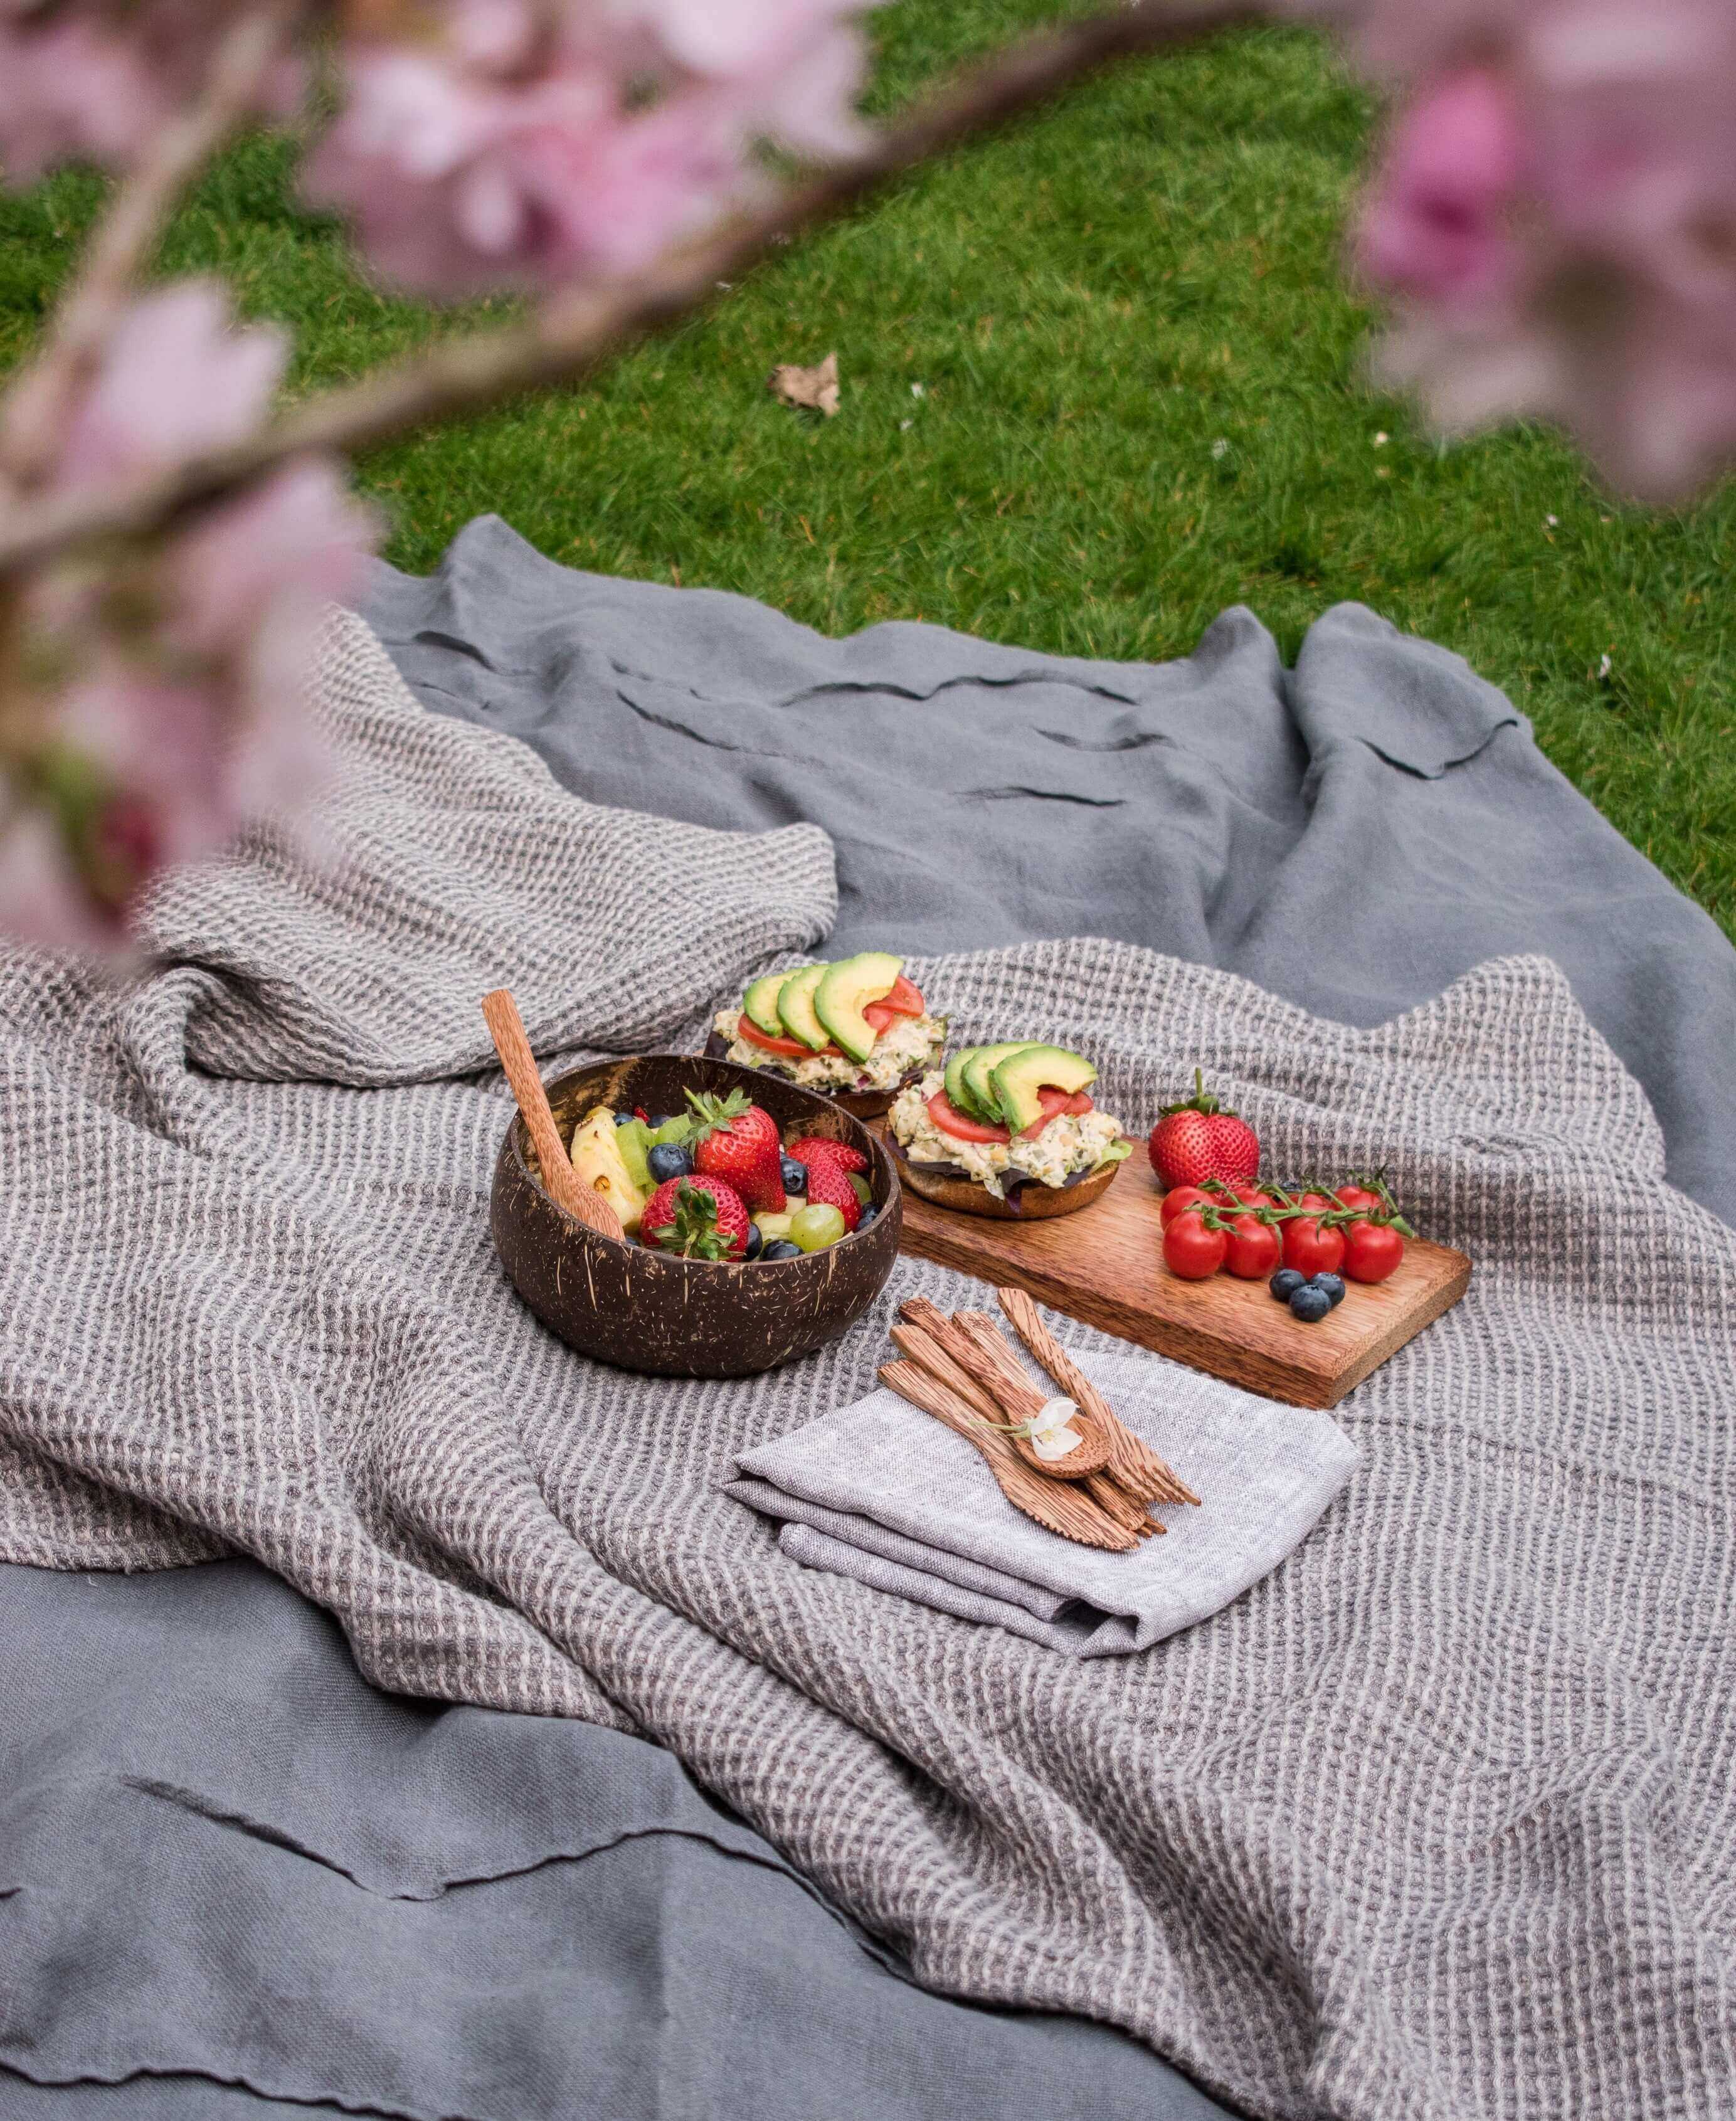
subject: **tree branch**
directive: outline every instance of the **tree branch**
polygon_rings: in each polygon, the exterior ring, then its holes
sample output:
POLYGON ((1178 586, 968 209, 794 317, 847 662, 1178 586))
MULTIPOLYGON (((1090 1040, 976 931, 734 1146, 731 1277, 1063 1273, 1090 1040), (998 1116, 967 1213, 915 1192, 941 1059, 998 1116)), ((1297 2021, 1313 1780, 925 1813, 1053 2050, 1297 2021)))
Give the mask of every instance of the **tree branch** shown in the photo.
POLYGON ((921 163, 1029 111, 1114 60, 1180 45, 1263 16, 1248 0, 1198 0, 1183 7, 1135 2, 1024 40, 964 72, 852 156, 630 282, 552 297, 533 319, 497 332, 465 336, 439 345, 295 408, 259 436, 122 492, 61 496, 18 511, 0 530, 0 572, 21 569, 94 537, 144 533, 305 451, 364 449, 433 421, 478 412, 530 389, 581 377, 637 340, 678 322, 711 299, 719 278, 738 278, 780 242, 841 217, 921 163))
POLYGON ((47 467, 69 399, 100 353, 184 193, 250 110, 300 7, 288 0, 241 15, 217 44, 204 86, 198 100, 163 129, 147 159, 121 187, 91 240, 77 278, 62 298, 34 361, 7 392, 0 431, 0 470, 19 488, 27 489, 47 467))

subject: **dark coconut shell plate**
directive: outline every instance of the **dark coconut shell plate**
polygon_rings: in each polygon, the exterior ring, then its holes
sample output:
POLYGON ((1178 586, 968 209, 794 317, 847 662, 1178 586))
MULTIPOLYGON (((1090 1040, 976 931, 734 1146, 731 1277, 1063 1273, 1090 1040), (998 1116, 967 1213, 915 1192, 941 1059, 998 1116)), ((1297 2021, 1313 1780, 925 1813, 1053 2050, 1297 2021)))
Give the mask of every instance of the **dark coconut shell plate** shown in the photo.
MULTIPOLYGON (((881 1091, 844 1091, 807 1093, 844 1112, 861 1118, 884 1116, 901 1090, 925 1071, 918 1067, 890 1089, 881 1091)), ((721 1059, 728 1052, 730 1042, 715 1030, 708 1035, 705 1051, 707 1056, 721 1059)), ((769 1070, 742 1070, 758 1083, 785 1080, 769 1070)))
POLYGON ((625 1369, 666 1375, 713 1377, 756 1374, 803 1355, 843 1332, 864 1312, 887 1280, 898 1252, 901 1224, 898 1179, 884 1144, 833 1100, 727 1061, 696 1056, 649 1056, 595 1063, 550 1084, 547 1093, 563 1140, 597 1103, 660 1113, 684 1111, 687 1090, 722 1094, 740 1088, 769 1112, 786 1135, 791 1129, 850 1143, 864 1154, 877 1218, 870 1227, 823 1251, 784 1261, 730 1263, 697 1261, 602 1237, 557 1206, 544 1190, 522 1121, 515 1114, 499 1151, 492 1185, 491 1220, 495 1246, 519 1294, 544 1325, 578 1352, 625 1369))

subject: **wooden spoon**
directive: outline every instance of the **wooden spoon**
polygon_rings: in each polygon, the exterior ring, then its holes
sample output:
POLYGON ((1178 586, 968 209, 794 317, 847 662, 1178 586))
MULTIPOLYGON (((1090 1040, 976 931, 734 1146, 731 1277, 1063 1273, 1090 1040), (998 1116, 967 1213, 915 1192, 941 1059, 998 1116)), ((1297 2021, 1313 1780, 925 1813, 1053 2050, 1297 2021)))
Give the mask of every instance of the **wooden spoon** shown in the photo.
POLYGON ((486 995, 481 1005, 493 1042, 536 1154, 544 1188, 559 1207, 604 1237, 625 1242, 626 1233, 618 1216, 607 1201, 578 1176, 564 1147, 517 1007, 511 991, 503 988, 486 995))
POLYGON ((1007 1501, 1046 1530, 1079 1543, 1108 1551, 1130 1552, 1139 1545, 1138 1535, 1114 1523, 1073 1485, 1049 1480, 1033 1471, 1013 1449, 1012 1442, 1001 1430, 987 1429, 972 1408, 933 1375, 908 1361, 882 1365, 878 1373, 880 1382, 973 1444, 984 1457, 1007 1501))
MULTIPOLYGON (((984 1315, 964 1311, 950 1317, 925 1299, 914 1298, 901 1308, 900 1318, 927 1336, 987 1399, 996 1410, 993 1418, 1003 1424, 1024 1424, 1048 1403, 1051 1396, 1038 1389, 992 1321, 984 1315)), ((1046 1478, 1066 1481, 1086 1480, 1104 1471, 1110 1459, 1110 1439, 1090 1411, 1080 1408, 1067 1419, 1081 1440, 1064 1457, 1048 1460, 1037 1452, 1029 1436, 1010 1435, 1007 1439, 1024 1464, 1046 1478)))

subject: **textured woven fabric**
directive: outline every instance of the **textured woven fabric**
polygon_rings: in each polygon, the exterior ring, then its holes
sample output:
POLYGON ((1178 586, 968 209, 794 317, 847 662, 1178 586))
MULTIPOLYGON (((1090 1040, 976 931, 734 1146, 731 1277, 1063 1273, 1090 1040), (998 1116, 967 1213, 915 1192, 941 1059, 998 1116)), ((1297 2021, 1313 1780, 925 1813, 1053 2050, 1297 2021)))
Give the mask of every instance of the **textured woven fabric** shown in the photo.
POLYGON ((1248 2111, 1273 2116, 1728 2115, 1736 2106, 1730 1969, 1736 1653, 1729 1624, 1736 1236, 1662 1184, 1660 1138, 1644 1100, 1544 961, 1500 961, 1386 1026, 1346 1030, 1232 978, 1121 944, 1055 942, 915 967, 965 1038, 1039 1023, 1099 1059, 1106 1104, 1137 1126, 1196 1060, 1255 1119, 1278 1167, 1384 1161, 1422 1225, 1477 1257, 1471 1294, 1340 1408, 1364 1457, 1353 1483, 1291 1561, 1214 1619, 1141 1656, 1085 1663, 793 1564, 764 1524, 714 1493, 740 1452, 864 1390, 901 1294, 961 1302, 969 1285, 929 1266, 901 1267, 876 1314, 812 1359, 754 1383, 650 1382, 579 1363, 523 1313, 488 1252, 485 1191, 506 1103, 485 1066, 475 997, 507 979, 542 1050, 656 1042, 753 962, 814 939, 829 913, 824 842, 801 829, 748 841, 586 807, 502 740, 417 716, 364 635, 342 629, 325 689, 345 772, 320 872, 270 841, 168 888, 152 916, 160 961, 125 995, 37 959, 0 969, 0 1554, 60 1566, 151 1566, 241 1548, 337 1612, 366 1671, 405 1691, 605 1719, 656 1735, 939 1988, 1092 2014, 1136 2031, 1248 2111))
POLYGON ((1207 1499, 1207 1508, 1166 1506, 1156 1513, 1167 1529, 1131 1554, 1105 1553, 1054 1537, 1007 1502, 977 1448, 884 1389, 745 1453, 726 1493, 782 1523, 780 1550, 807 1566, 828 1569, 969 1620, 1000 1625, 1062 1653, 1090 1657, 1135 1653, 1213 1614, 1280 1564, 1305 1536, 1351 1475, 1357 1451, 1329 1415, 1276 1404, 1154 1355, 1085 1352, 1080 1364, 1123 1419, 1207 1499))

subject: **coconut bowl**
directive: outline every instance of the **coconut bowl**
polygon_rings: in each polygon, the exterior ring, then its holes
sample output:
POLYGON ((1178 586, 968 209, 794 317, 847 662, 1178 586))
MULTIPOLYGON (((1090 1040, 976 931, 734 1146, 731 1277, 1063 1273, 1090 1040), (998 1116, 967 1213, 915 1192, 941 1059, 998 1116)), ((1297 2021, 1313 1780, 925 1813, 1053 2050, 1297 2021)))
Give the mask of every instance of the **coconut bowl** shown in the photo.
POLYGON ((726 1061, 696 1056, 648 1056, 594 1063, 550 1084, 547 1091, 562 1139, 598 1103, 656 1113, 685 1111, 687 1091, 724 1094, 739 1088, 770 1113, 781 1128, 847 1142, 862 1152, 877 1216, 872 1225, 820 1252, 768 1263, 698 1261, 601 1236, 557 1206, 541 1186, 534 1149, 516 1114, 507 1129, 495 1165, 490 1215, 495 1246, 519 1294, 544 1325, 578 1352, 625 1369, 666 1375, 716 1377, 756 1374, 799 1357, 842 1334, 864 1312, 887 1280, 898 1252, 900 1228, 899 1182, 884 1144, 833 1100, 726 1061))

